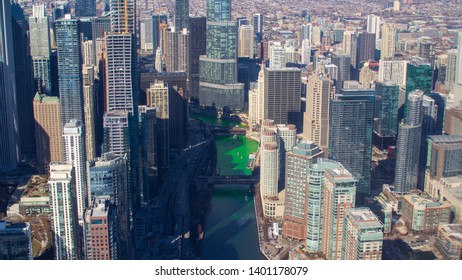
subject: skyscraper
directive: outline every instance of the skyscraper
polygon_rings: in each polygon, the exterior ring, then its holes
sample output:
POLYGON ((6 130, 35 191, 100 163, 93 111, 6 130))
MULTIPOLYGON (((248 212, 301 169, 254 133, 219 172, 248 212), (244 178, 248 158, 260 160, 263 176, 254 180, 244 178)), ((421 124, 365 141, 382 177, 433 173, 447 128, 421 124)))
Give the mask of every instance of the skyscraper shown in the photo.
POLYGON ((345 81, 350 80, 351 57, 349 54, 345 53, 336 53, 334 52, 331 57, 332 64, 336 65, 338 69, 337 80, 336 78, 335 84, 336 88, 336 92, 339 92, 341 88, 342 89, 344 80, 345 81))
POLYGON ((246 57, 253 58, 254 56, 254 34, 253 27, 249 25, 243 25, 239 27, 238 42, 238 57, 246 57))
POLYGON ((11 5, 12 25, 15 68, 15 76, 16 100, 18 123, 17 123, 19 135, 19 150, 21 159, 30 158, 35 154, 35 143, 33 139, 34 131, 34 127, 32 107, 32 101, 34 97, 36 87, 34 83, 34 78, 32 62, 30 55, 29 24, 24 16, 23 10, 17 2, 13 1, 11 5))
POLYGON ((83 107, 82 80, 82 58, 81 51, 80 28, 80 20, 72 18, 71 15, 66 15, 65 19, 56 21, 56 39, 58 47, 58 60, 60 104, 61 114, 61 125, 63 126, 72 119, 84 120, 83 107))
POLYGON ((160 190, 158 182, 158 165, 157 161, 158 159, 157 142, 158 138, 157 131, 157 108, 146 106, 139 106, 139 125, 140 138, 141 169, 140 176, 143 180, 142 181, 143 188, 142 186, 140 196, 143 202, 147 202, 151 201, 160 194, 160 190))
POLYGON ((50 92, 51 90, 50 58, 50 45, 49 20, 45 13, 45 7, 43 4, 33 5, 33 13, 31 17, 29 17, 29 24, 30 28, 29 32, 30 36, 30 49, 33 62, 34 74, 35 79, 41 81, 41 86, 45 92, 50 92))
POLYGON ((103 126, 104 128, 104 137, 103 152, 106 153, 110 152, 111 153, 118 157, 124 157, 130 154, 130 133, 129 124, 131 120, 131 116, 128 111, 122 111, 110 111, 105 113, 103 126))
POLYGON ((264 102, 263 106, 264 110, 264 119, 271 119, 278 124, 291 124, 295 125, 299 128, 301 128, 301 109, 300 105, 301 91, 301 71, 297 68, 264 68, 264 102))
POLYGON ((110 33, 106 38, 106 64, 107 74, 106 78, 107 96, 107 111, 118 110, 124 110, 133 114, 136 111, 137 101, 135 75, 136 71, 135 70, 135 43, 132 34, 124 33, 110 33))
POLYGON ((92 18, 92 36, 94 51, 95 58, 94 59, 95 63, 98 64, 98 62, 97 58, 100 54, 101 50, 101 47, 97 47, 101 45, 102 39, 104 39, 106 34, 110 32, 111 32, 111 19, 109 16, 101 17, 92 18))
POLYGON ((382 27, 381 51, 381 60, 394 57, 396 45, 396 28, 394 24, 392 23, 384 23, 382 27))
POLYGON ((167 47, 165 57, 165 64, 167 72, 184 72, 189 73, 189 49, 190 35, 187 29, 181 29, 171 28, 171 30, 167 32, 167 47))
POLYGON ((348 209, 346 213, 344 229, 344 240, 346 241, 344 246, 343 257, 344 260, 382 260, 383 225, 374 213, 368 208, 355 208, 353 209, 348 209))
POLYGON ((387 81, 383 82, 378 82, 374 85, 377 92, 375 104, 374 117, 374 132, 378 139, 378 142, 374 143, 382 149, 393 143, 386 140, 390 140, 392 141, 397 137, 398 121, 398 102, 400 89, 399 86, 391 81, 387 81))
POLYGON ((51 221, 52 240, 54 252, 54 258, 58 260, 74 260, 79 259, 79 255, 78 234, 77 230, 78 226, 77 205, 74 193, 75 184, 74 171, 72 163, 52 162, 50 165, 50 176, 48 181, 50 201, 51 221))
POLYGON ((322 221, 322 235, 321 250, 328 260, 339 260, 343 259, 343 252, 345 243, 349 242, 344 235, 345 221, 347 210, 353 208, 355 204, 356 194, 356 185, 357 181, 347 169, 342 167, 331 169, 325 169, 324 176, 324 184, 322 221))
POLYGON ((373 60, 375 56, 376 38, 376 34, 372 33, 366 33, 362 32, 364 33, 359 33, 357 40, 356 53, 356 62, 355 69, 360 69, 361 65, 361 63, 366 62, 370 60, 373 60))
POLYGON ((97 16, 96 15, 96 1, 94 0, 76 0, 75 5, 75 12, 76 16, 81 17, 97 16))
POLYGON ((155 14, 152 16, 152 20, 153 28, 152 26, 153 36, 152 34, 153 40, 153 51, 155 51, 160 47, 161 50, 163 50, 161 39, 161 26, 167 24, 167 15, 161 14, 155 14))
POLYGON ((86 178, 85 135, 83 123, 78 120, 71 119, 69 122, 64 125, 63 132, 64 147, 65 161, 71 162, 74 168, 74 178, 75 194, 77 202, 76 207, 79 225, 83 227, 84 213, 88 203, 87 199, 88 195, 87 181, 86 178))
POLYGON ((306 97, 306 110, 304 114, 304 122, 303 135, 304 139, 312 141, 322 149, 326 154, 329 144, 329 124, 330 102, 332 82, 333 81, 321 74, 315 74, 308 78, 307 92, 306 97))
POLYGON ((358 180, 357 187, 358 198, 357 203, 362 205, 363 201, 363 197, 370 194, 371 174, 372 144, 372 138, 374 110, 375 91, 367 89, 343 89, 339 94, 335 94, 331 100, 330 117, 330 131, 329 158, 339 162, 358 180))
POLYGON ((367 24, 366 28, 368 33, 374 33, 375 35, 376 40, 378 40, 380 37, 380 27, 381 19, 379 16, 373 15, 368 15, 367 18, 367 24))
POLYGON ((413 57, 407 66, 406 85, 406 101, 408 100, 407 98, 410 93, 415 90, 420 90, 429 95, 432 89, 433 74, 433 70, 428 60, 423 58, 417 57, 413 57))
POLYGON ((189 29, 189 0, 175 0, 175 28, 178 30, 182 30, 185 28, 189 29))
POLYGON ((136 30, 136 0, 110 0, 109 4, 111 13, 111 31, 115 33, 130 33, 135 34, 136 30))
POLYGON ((394 184, 396 192, 401 193, 407 193, 417 188, 418 172, 419 159, 421 140, 422 113, 423 91, 419 90, 416 90, 409 93, 407 105, 407 114, 404 122, 399 126, 397 144, 397 153, 395 172, 395 179, 394 184))
POLYGON ((308 23, 309 24, 305 24, 301 25, 300 36, 300 42, 304 42, 302 41, 307 40, 311 41, 312 28, 312 24, 308 23))
POLYGON ((189 75, 190 85, 188 91, 190 96, 198 98, 199 96, 199 78, 200 74, 199 67, 199 57, 206 54, 206 17, 190 17, 189 22, 190 35, 189 38, 189 64, 190 62, 189 71, 189 75))
POLYGON ((19 158, 19 144, 17 107, 16 90, 14 85, 15 79, 15 68, 11 11, 10 1, 2 1, 0 5, 0 35, 0 62, 2 66, 0 69, 0 98, 0 137, 2 140, 0 144, 0 173, 13 171, 17 166, 19 158))
POLYGON ((59 98, 57 97, 48 96, 37 93, 33 101, 33 105, 35 124, 35 136, 37 155, 37 169, 43 174, 47 173, 50 162, 61 161, 63 155, 62 127, 55 122, 60 119, 60 105, 59 98))
POLYGON ((253 14, 253 26, 254 34, 256 38, 256 42, 258 42, 258 43, 262 41, 263 33, 263 18, 262 14, 256 13, 257 14, 253 14))
POLYGON ((308 182, 309 178, 309 166, 319 157, 323 155, 323 152, 317 145, 310 141, 301 140, 286 155, 285 186, 285 207, 283 229, 283 234, 287 237, 299 240, 306 240, 307 232, 309 190, 309 186, 308 182))
POLYGON ((96 157, 96 128, 95 123, 98 123, 96 112, 97 108, 97 96, 95 87, 94 68, 93 66, 83 65, 83 78, 84 112, 85 135, 86 158, 91 159, 96 157))
POLYGON ((33 256, 32 243, 32 237, 31 226, 27 221, 26 223, 20 222, 19 223, 13 222, 7 222, 4 220, 0 220, 0 260, 32 260, 33 256))
POLYGON ((151 53, 153 53, 153 29, 152 31, 153 25, 153 19, 152 17, 148 17, 141 20, 140 25, 140 47, 143 51, 151 53))
POLYGON ((207 56, 200 56, 200 104, 204 106, 214 106, 218 108, 228 107, 231 109, 242 110, 244 107, 244 85, 237 82, 237 23, 231 20, 231 9, 230 0, 207 0, 207 56))
POLYGON ((307 39, 304 39, 301 44, 301 63, 306 65, 310 65, 309 64, 311 60, 311 41, 307 39))
POLYGON ((316 163, 310 164, 308 172, 308 198, 307 221, 307 231, 306 246, 308 252, 320 252, 321 250, 322 233, 323 223, 323 206, 325 178, 325 170, 340 170, 344 168, 340 163, 330 160, 322 158, 318 158, 316 163))
POLYGON ((456 81, 458 84, 462 84, 462 32, 458 32, 457 35, 457 46, 458 44, 457 53, 457 60, 456 73, 457 71, 456 77, 456 81))

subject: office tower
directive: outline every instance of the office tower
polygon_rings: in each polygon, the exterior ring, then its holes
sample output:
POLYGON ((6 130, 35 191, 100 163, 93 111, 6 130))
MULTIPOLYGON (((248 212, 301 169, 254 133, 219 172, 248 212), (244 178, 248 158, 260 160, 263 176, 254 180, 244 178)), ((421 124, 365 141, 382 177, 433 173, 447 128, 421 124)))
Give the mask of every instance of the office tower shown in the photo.
POLYGON ((184 28, 189 29, 189 0, 175 0, 175 28, 178 30, 183 30, 184 28))
POLYGON ((304 113, 304 117, 303 138, 307 140, 312 141, 322 149, 327 154, 329 143, 329 123, 330 103, 332 80, 326 77, 322 74, 315 74, 308 78, 306 101, 306 110, 304 113))
POLYGON ((312 28, 312 24, 308 23, 309 24, 305 24, 301 25, 300 36, 300 37, 299 41, 301 42, 300 45, 304 40, 308 40, 311 41, 312 28))
POLYGON ((426 138, 430 135, 438 135, 437 129, 438 115, 438 106, 433 98, 429 96, 424 95, 422 103, 422 128, 421 135, 423 145, 427 142, 426 138))
POLYGON ((81 17, 87 17, 96 16, 96 1, 94 0, 76 0, 75 5, 75 12, 76 16, 81 17))
POLYGON ((135 49, 133 37, 131 34, 126 34, 112 33, 106 36, 106 64, 107 74, 106 78, 107 82, 107 111, 118 110, 124 110, 131 113, 135 112, 136 101, 135 70, 135 49))
POLYGON ((50 30, 49 20, 45 13, 45 7, 43 4, 33 5, 33 13, 31 17, 29 17, 29 22, 30 48, 34 71, 34 77, 36 80, 41 82, 41 86, 44 92, 50 92, 51 90, 50 56, 50 35, 49 28, 50 30))
POLYGON ((301 71, 297 68, 265 68, 264 70, 264 115, 263 113, 264 119, 271 119, 278 124, 293 124, 300 128, 301 128, 300 97, 301 99, 301 71))
MULTIPOLYGON (((356 33, 352 33, 350 37, 350 53, 349 53, 351 57, 351 66, 354 68, 351 70, 357 69, 357 65, 359 64, 358 59, 358 44, 359 46, 358 40, 358 36, 360 36, 356 33)), ((351 73, 354 74, 356 73, 351 73)))
POLYGON ((343 259, 343 252, 345 244, 350 241, 345 238, 344 232, 347 210, 353 208, 355 204, 357 180, 349 171, 342 166, 338 168, 326 168, 324 172, 324 177, 322 217, 322 234, 321 251, 328 260, 339 260, 343 259))
POLYGON ((343 39, 343 44, 342 42, 343 51, 351 56, 351 52, 352 36, 354 36, 354 32, 349 30, 347 30, 344 32, 343 39))
MULTIPOLYGON (((400 86, 402 88, 406 87, 407 72, 407 68, 409 61, 403 60, 380 60, 379 65, 379 72, 378 81, 383 82, 389 80, 400 86)), ((403 95, 403 99, 401 105, 403 104, 405 100, 403 95)))
POLYGON ((95 125, 96 117, 96 101, 97 95, 95 87, 94 68, 93 66, 83 65, 83 84, 84 114, 85 132, 85 136, 86 158, 91 159, 96 157, 96 129, 95 125))
POLYGON ((187 29, 178 30, 172 27, 171 30, 167 32, 167 43, 166 56, 165 63, 167 72, 184 72, 189 73, 189 39, 190 35, 187 29))
POLYGON ((163 71, 162 53, 160 47, 158 47, 155 54, 155 69, 158 73, 162 73, 163 71))
POLYGON ((152 17, 148 17, 150 18, 145 18, 141 20, 140 25, 140 47, 143 51, 151 53, 153 52, 153 26, 152 17))
POLYGON ((457 84, 462 84, 462 43, 462 32, 458 32, 457 35, 457 46, 458 44, 457 53, 457 64, 456 69, 457 73, 456 80, 457 84))
POLYGON ((158 158, 157 143, 158 138, 157 131, 157 107, 139 106, 139 126, 140 138, 141 170, 140 174, 143 181, 139 182, 143 185, 141 196, 143 202, 147 202, 151 201, 160 194, 160 190, 158 182, 158 166, 157 162, 158 158))
POLYGON ((427 59, 430 63, 432 65, 434 65, 434 46, 431 38, 426 36, 425 36, 418 38, 418 44, 419 54, 418 52, 419 57, 427 59))
POLYGON ((34 132, 34 127, 32 107, 32 101, 34 97, 36 86, 34 83, 34 78, 32 62, 30 57, 29 26, 22 9, 18 3, 12 2, 11 6, 13 41, 15 69, 15 87, 16 97, 17 127, 19 134, 19 151, 21 159, 30 158, 35 154, 35 143, 33 139, 34 132))
POLYGON ((117 111, 113 110, 105 113, 103 126, 104 128, 104 139, 103 152, 106 153, 110 152, 119 157, 124 157, 130 153, 130 135, 129 124, 131 120, 131 114, 127 111, 117 111))
POLYGON ((83 120, 83 106, 82 83, 82 60, 81 51, 80 28, 80 20, 72 18, 71 15, 66 15, 65 19, 56 21, 56 38, 58 49, 59 90, 61 115, 61 125, 63 126, 72 119, 83 120))
POLYGON ((129 33, 136 34, 136 0, 110 0, 109 4, 110 6, 111 27, 111 31, 115 33, 129 33))
POLYGON ((376 38, 374 33, 359 33, 357 40, 356 53, 356 62, 355 69, 359 69, 361 64, 361 63, 369 61, 374 59, 375 55, 376 38))
POLYGON ((366 28, 368 33, 371 33, 375 34, 375 40, 379 40, 380 36, 380 29, 381 19, 379 16, 373 15, 368 15, 367 18, 367 28, 366 28))
POLYGON ((418 57, 413 57, 407 66, 406 83, 406 98, 413 90, 420 90, 424 92, 424 94, 430 94, 432 87, 433 74, 433 70, 430 64, 427 59, 422 58, 418 57))
POLYGON ((446 91, 451 89, 453 84, 456 83, 457 67, 457 49, 452 49, 447 52, 447 60, 446 71, 445 80, 444 82, 446 87, 446 91))
POLYGON ((190 85, 188 91, 190 96, 197 98, 199 97, 199 78, 200 74, 199 69, 199 57, 206 54, 206 17, 190 17, 189 22, 190 35, 189 48, 189 75, 190 85))
POLYGON ((86 177, 85 136, 84 127, 82 121, 72 119, 64 125, 63 132, 64 147, 65 161, 72 163, 74 170, 74 177, 75 194, 77 202, 76 207, 79 225, 83 227, 84 214, 87 204, 87 193, 88 193, 86 177))
POLYGON ((407 105, 407 114, 404 122, 399 126, 397 144, 397 155, 395 173, 395 179, 394 183, 396 192, 401 193, 407 193, 417 188, 418 171, 419 157, 421 141, 422 111, 423 91, 419 90, 415 90, 409 94, 407 105))
POLYGON ((204 106, 214 106, 218 108, 228 107, 235 110, 242 110, 244 107, 244 85, 237 82, 237 23, 231 20, 231 9, 230 0, 207 0, 207 54, 200 57, 200 104, 204 106))
POLYGON ((94 58, 95 58, 93 42, 92 40, 83 40, 82 43, 82 64, 86 66, 91 66, 95 65, 95 63, 94 58))
POLYGON ((158 163, 159 173, 162 174, 169 169, 170 161, 169 162, 170 139, 170 124, 169 117, 170 119, 169 100, 169 88, 167 83, 161 82, 156 82, 151 84, 147 94, 147 102, 148 106, 158 108, 157 115, 157 135, 158 163))
POLYGON ((1 21, 0 30, 2 35, 0 38, 0 61, 2 65, 0 69, 0 79, 2 82, 0 85, 0 110, 1 114, 0 118, 0 137, 2 140, 0 144, 0 173, 13 171, 17 166, 19 158, 19 138, 17 125, 18 121, 17 110, 16 90, 14 85, 15 79, 15 67, 13 41, 13 37, 10 1, 3 1, 0 5, 0 23, 1 21))
POLYGON ((163 25, 167 25, 167 15, 161 14, 155 14, 152 16, 152 20, 153 28, 152 26, 153 36, 152 34, 153 42, 153 50, 157 50, 160 46, 161 51, 163 48, 161 42, 161 28, 163 25))
POLYGON ((344 229, 344 238, 345 239, 343 260, 382 260, 383 225, 374 213, 368 208, 355 208, 353 209, 348 209, 346 213, 344 229))
POLYGON ((318 26, 314 26, 312 29, 311 37, 311 41, 314 46, 318 46, 321 45, 322 33, 321 28, 318 26))
POLYGON ((330 117, 330 133, 329 158, 340 162, 358 180, 357 187, 358 198, 357 204, 361 205, 363 202, 363 197, 370 194, 371 176, 372 142, 372 137, 374 110, 375 91, 367 89, 355 89, 347 90, 343 89, 339 94, 335 94, 331 100, 330 117))
POLYGON ((453 177, 462 174, 462 163, 460 160, 462 153, 462 136, 458 135, 432 135, 428 137, 428 154, 427 158, 428 160, 426 166, 432 178, 439 180, 444 177, 453 177))
POLYGON ((304 64, 309 65, 311 58, 311 41, 307 40, 309 39, 305 39, 302 41, 301 48, 301 63, 304 64))
POLYGON ((258 43, 262 41, 263 33, 263 17, 261 14, 257 13, 255 14, 253 14, 253 26, 254 34, 256 38, 256 42, 258 42, 258 43))
POLYGON ((296 47, 289 45, 287 41, 284 45, 279 42, 273 42, 273 41, 269 43, 268 57, 270 61, 270 68, 285 68, 288 63, 296 63, 298 60, 297 56, 298 54, 296 47))
POLYGON ((323 65, 324 71, 325 75, 326 73, 326 78, 328 78, 332 80, 337 80, 338 76, 338 67, 336 65, 332 64, 326 64, 328 65, 323 65))
POLYGON ((95 196, 89 208, 85 212, 85 232, 86 254, 86 260, 118 260, 118 243, 117 218, 117 211, 114 204, 111 204, 111 196, 95 196))
POLYGON ((398 110, 399 106, 398 102, 400 89, 398 85, 391 81, 386 81, 384 82, 377 82, 375 85, 375 89, 377 93, 375 102, 374 119, 374 144, 382 150, 393 144, 395 138, 396 140, 398 125, 398 110))
POLYGON ((359 82, 362 88, 371 88, 373 85, 376 80, 377 82, 378 72, 373 70, 369 65, 369 61, 368 63, 367 61, 361 69, 359 75, 359 82))
POLYGON ((309 166, 315 162, 317 158, 322 156, 323 152, 317 145, 310 141, 301 140, 286 155, 285 190, 285 206, 283 228, 283 233, 286 237, 298 240, 305 240, 307 235, 308 205, 308 200, 309 186, 308 182, 309 176, 309 166))
POLYGON ((7 222, 4 220, 0 220, 0 260, 32 260, 33 256, 32 246, 31 225, 27 222, 7 222))
POLYGON ((381 60, 394 57, 396 44, 396 28, 394 24, 390 23, 384 23, 382 26, 381 50, 381 60))
POLYGON ((33 105, 35 124, 35 136, 37 155, 37 168, 42 174, 47 173, 50 162, 61 161, 63 153, 62 144, 62 129, 61 124, 57 125, 57 120, 60 120, 60 105, 59 98, 57 97, 48 96, 37 93, 33 101, 33 105))
POLYGON ((285 169, 286 163, 286 154, 291 151, 294 146, 296 145, 297 141, 297 129, 295 125, 289 124, 277 124, 276 127, 277 138, 277 142, 279 150, 279 174, 280 172, 279 179, 279 189, 283 189, 286 185, 285 180, 286 178, 285 174, 286 168, 285 169))
POLYGON ((239 27, 238 40, 238 57, 244 57, 253 58, 254 56, 254 34, 253 27, 249 25, 243 25, 239 27))
POLYGON ((349 80, 350 80, 350 74, 351 56, 346 53, 337 53, 333 52, 331 58, 332 64, 336 65, 338 69, 338 76, 336 82, 335 80, 336 92, 339 92, 340 90, 343 86, 343 82, 349 80))
POLYGON ((75 182, 74 169, 71 162, 64 163, 62 162, 52 162, 50 165, 50 176, 48 181, 50 201, 51 221, 52 241, 54 252, 54 258, 58 260, 74 260, 79 259, 79 247, 77 239, 79 235, 77 231, 78 226, 77 222, 78 218, 76 201, 74 187, 75 189, 75 182))

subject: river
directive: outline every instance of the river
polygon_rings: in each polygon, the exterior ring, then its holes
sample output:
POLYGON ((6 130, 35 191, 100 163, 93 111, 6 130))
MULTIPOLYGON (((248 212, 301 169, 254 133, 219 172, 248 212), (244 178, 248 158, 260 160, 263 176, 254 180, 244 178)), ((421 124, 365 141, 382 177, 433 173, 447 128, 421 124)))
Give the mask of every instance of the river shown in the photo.
MULTIPOLYGON (((203 254, 202 259, 219 260, 259 260, 264 259, 259 250, 258 237, 254 204, 253 193, 251 193, 248 185, 215 185, 213 192, 210 210, 207 216, 204 239, 202 243, 203 254)), ((247 167, 249 155, 256 152, 258 148, 258 143, 243 136, 239 136, 235 140, 232 136, 216 135, 215 140, 217 148, 217 168, 219 168, 221 175, 250 175, 252 170, 247 167)), ((218 125, 235 126, 236 124, 228 121, 224 121, 202 116, 197 118, 211 125, 218 125)))

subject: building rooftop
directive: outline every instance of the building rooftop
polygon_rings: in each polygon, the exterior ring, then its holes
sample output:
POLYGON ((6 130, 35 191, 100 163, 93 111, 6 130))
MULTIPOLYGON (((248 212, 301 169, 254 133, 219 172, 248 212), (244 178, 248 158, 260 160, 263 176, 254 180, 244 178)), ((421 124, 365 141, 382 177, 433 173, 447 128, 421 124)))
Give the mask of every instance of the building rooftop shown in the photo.
POLYGON ((446 233, 449 237, 451 239, 454 241, 456 241, 462 243, 462 224, 448 224, 440 227, 440 230, 446 233))
POLYGON ((462 135, 431 135, 427 137, 433 142, 439 144, 444 144, 442 143, 448 144, 457 143, 461 143, 462 141, 462 135))
POLYGON ((371 208, 364 207, 362 208, 357 208, 349 209, 347 210, 347 214, 356 225, 358 227, 362 229, 373 228, 383 228, 383 225, 376 215, 369 209, 371 208))
POLYGON ((313 156, 322 154, 323 152, 314 142, 305 140, 302 140, 298 141, 297 145, 293 147, 291 153, 295 154, 296 155, 308 157, 313 157, 313 156))
POLYGON ((442 207, 440 208, 450 207, 450 203, 446 202, 441 203, 432 199, 423 197, 416 194, 406 194, 408 195, 403 195, 403 199, 407 200, 409 202, 413 205, 420 205, 431 208, 437 208, 442 207))

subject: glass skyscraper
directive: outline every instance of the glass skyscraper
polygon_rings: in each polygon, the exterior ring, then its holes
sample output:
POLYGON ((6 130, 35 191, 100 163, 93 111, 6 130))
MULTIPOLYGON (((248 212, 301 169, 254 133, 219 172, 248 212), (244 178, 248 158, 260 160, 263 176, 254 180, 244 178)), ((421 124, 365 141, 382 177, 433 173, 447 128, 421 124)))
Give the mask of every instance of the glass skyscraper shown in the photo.
POLYGON ((342 89, 340 94, 335 94, 331 101, 330 124, 330 134, 329 157, 341 163, 347 169, 358 179, 357 189, 358 195, 358 204, 363 204, 362 199, 364 195, 369 195, 370 191, 371 177, 372 135, 374 113, 375 91, 367 89, 342 89))
POLYGON ((66 15, 65 19, 56 21, 56 37, 58 56, 59 88, 60 103, 61 109, 61 125, 63 126, 72 119, 83 120, 83 104, 82 81, 82 58, 81 51, 80 28, 80 20, 72 18, 70 15, 66 15))
POLYGON ((422 114, 423 91, 417 90, 409 94, 407 102, 407 113, 405 122, 400 125, 398 133, 396 158, 395 179, 395 188, 397 193, 407 193, 412 190, 417 188, 419 159, 421 140, 422 114))
POLYGON ((181 30, 184 28, 188 28, 189 30, 189 0, 175 0, 175 26, 176 30, 181 30))
POLYGON ((240 110, 244 108, 244 85, 237 82, 237 23, 231 20, 231 7, 230 0, 207 0, 207 38, 206 55, 200 57, 200 88, 199 93, 201 105, 208 106, 214 105, 218 108, 228 107, 232 109, 240 110))

